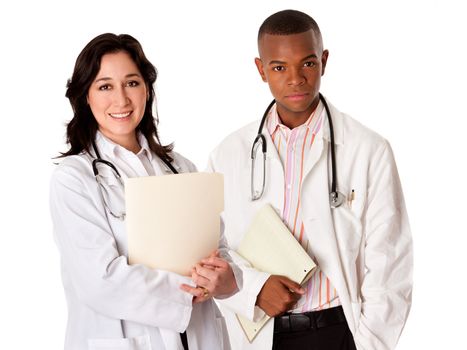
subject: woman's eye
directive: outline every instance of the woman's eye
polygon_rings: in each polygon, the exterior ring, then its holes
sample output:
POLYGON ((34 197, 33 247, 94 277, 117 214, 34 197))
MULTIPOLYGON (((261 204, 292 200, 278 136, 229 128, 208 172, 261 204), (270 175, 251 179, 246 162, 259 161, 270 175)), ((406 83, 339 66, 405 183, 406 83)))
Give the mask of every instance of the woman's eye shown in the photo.
POLYGON ((106 84, 105 85, 99 86, 99 90, 104 91, 108 90, 110 89, 110 85, 106 84))
POLYGON ((279 71, 278 72, 286 70, 285 69, 285 67, 283 66, 276 66, 272 69, 275 71, 279 71))
POLYGON ((140 85, 139 82, 135 81, 131 81, 126 84, 130 87, 135 87, 140 85))

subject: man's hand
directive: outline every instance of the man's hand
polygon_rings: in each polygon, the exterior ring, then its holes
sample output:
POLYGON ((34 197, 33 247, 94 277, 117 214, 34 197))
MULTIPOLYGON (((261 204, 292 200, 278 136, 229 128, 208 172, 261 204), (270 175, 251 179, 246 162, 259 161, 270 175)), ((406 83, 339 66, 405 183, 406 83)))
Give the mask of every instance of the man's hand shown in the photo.
POLYGON ((256 304, 259 307, 269 316, 274 317, 279 315, 291 309, 305 292, 305 290, 298 284, 283 276, 271 275, 265 283, 257 297, 256 304))

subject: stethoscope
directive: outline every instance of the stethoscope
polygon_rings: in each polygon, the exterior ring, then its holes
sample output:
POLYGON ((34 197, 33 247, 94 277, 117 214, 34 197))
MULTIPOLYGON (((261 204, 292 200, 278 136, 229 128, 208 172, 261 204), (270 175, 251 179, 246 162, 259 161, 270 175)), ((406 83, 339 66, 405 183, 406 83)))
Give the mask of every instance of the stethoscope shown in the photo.
MULTIPOLYGON (((104 192, 108 195, 106 187, 103 184, 102 176, 99 174, 98 165, 101 164, 107 166, 111 169, 117 180, 122 188, 124 188, 124 183, 120 173, 113 163, 109 161, 102 159, 99 152, 94 140, 92 142, 92 146, 96 157, 92 162, 92 167, 95 178, 97 183, 98 183, 102 199, 106 208, 113 217, 124 221, 126 215, 125 211, 120 211, 118 212, 111 209, 111 207, 107 201, 104 192)), ((165 164, 172 172, 174 174, 178 174, 178 172, 170 162, 166 159, 160 158, 165 164)))
MULTIPOLYGON (((276 101, 274 99, 267 108, 261 120, 257 135, 254 141, 251 152, 252 167, 251 174, 251 195, 252 201, 259 200, 262 196, 265 188, 266 170, 266 160, 267 148, 266 139, 262 132, 264 124, 269 113, 276 101), (263 156, 263 175, 261 191, 255 191, 254 180, 256 154, 258 149, 261 144, 263 156)), ((329 124, 331 148, 331 170, 332 177, 330 197, 330 205, 333 209, 339 207, 344 202, 345 197, 341 192, 337 191, 336 174, 336 168, 334 134, 332 119, 329 107, 323 96, 319 93, 319 98, 325 108, 329 124)))

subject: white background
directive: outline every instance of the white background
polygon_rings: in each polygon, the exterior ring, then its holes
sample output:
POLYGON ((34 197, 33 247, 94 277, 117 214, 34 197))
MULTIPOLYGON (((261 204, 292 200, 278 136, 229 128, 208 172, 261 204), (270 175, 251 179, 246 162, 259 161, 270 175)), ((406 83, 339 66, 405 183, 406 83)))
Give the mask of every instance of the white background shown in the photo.
POLYGON ((465 246, 466 192, 466 64, 467 60, 465 11, 459 1, 330 1, 201 1, 58 1, 31 1, 6 2, 0 4, 0 100, 1 221, 0 284, 0 349, 62 349, 66 319, 66 307, 60 278, 58 253, 53 239, 48 204, 48 184, 54 156, 66 149, 64 143, 65 123, 73 114, 64 95, 66 81, 71 75, 76 57, 87 42, 102 32, 130 33, 141 42, 149 58, 159 70, 157 92, 162 140, 166 143, 175 141, 177 151, 194 161, 200 170, 204 168, 209 151, 226 135, 246 123, 260 117, 271 98, 266 84, 262 83, 254 65, 257 28, 268 15, 286 8, 299 9, 312 15, 320 25, 330 56, 321 91, 338 107, 389 139, 394 149, 405 193, 415 244, 415 279, 413 308, 397 349, 459 349, 465 347, 466 304, 467 284, 465 273, 467 251, 465 246))

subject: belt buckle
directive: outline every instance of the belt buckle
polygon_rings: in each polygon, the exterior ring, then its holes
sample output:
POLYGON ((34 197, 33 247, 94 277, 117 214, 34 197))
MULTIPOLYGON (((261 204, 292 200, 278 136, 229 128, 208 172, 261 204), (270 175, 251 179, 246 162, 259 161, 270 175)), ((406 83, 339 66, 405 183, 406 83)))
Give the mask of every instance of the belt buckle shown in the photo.
POLYGON ((312 318, 310 317, 306 314, 292 314, 288 317, 290 317, 290 327, 292 331, 301 331, 309 329, 315 329, 316 325, 312 323, 312 318))
POLYGON ((291 324, 289 315, 283 315, 278 317, 279 323, 279 325, 278 325, 281 330, 287 332, 291 330, 291 324))

